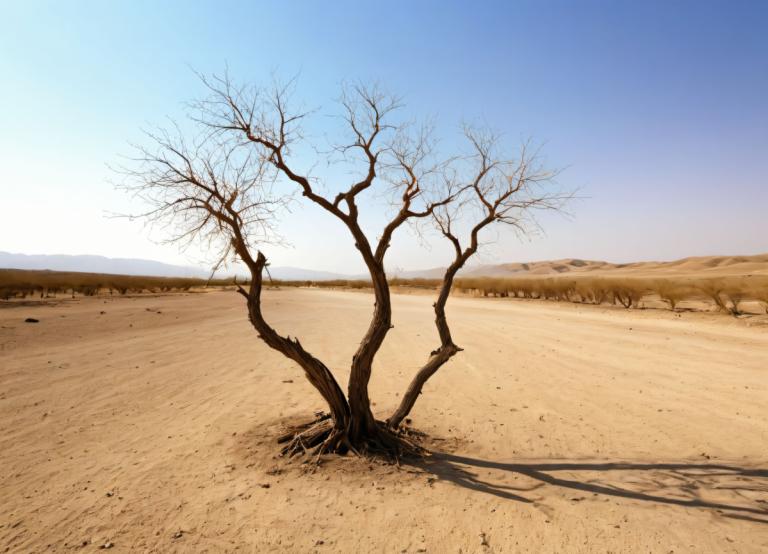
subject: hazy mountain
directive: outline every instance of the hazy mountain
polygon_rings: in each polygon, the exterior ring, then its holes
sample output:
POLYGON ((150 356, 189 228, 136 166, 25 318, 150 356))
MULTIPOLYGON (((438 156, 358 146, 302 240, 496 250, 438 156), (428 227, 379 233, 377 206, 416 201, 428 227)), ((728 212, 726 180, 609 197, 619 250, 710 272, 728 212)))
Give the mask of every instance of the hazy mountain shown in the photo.
POLYGON ((302 280, 321 281, 341 279, 355 279, 364 277, 359 277, 322 271, 318 271, 292 267, 274 267, 270 266, 268 269, 272 279, 304 281, 302 280))
MULTIPOLYGON (((210 277, 210 270, 198 267, 174 265, 151 260, 126 258, 112 258, 90 255, 30 255, 0 252, 0 268, 67 271, 129 275, 206 278, 210 277)), ((289 267, 268 267, 272 278, 286 280, 316 280, 349 279, 353 277, 347 275, 289 267)), ((217 273, 217 276, 233 275, 233 271, 217 273)), ((238 274, 245 273, 241 270, 238 274)))
POLYGON ((86 255, 30 255, 0 252, 0 267, 5 268, 68 271, 130 275, 181 277, 207 277, 210 273, 200 268, 173 265, 151 260, 123 258, 110 258, 102 256, 86 255))

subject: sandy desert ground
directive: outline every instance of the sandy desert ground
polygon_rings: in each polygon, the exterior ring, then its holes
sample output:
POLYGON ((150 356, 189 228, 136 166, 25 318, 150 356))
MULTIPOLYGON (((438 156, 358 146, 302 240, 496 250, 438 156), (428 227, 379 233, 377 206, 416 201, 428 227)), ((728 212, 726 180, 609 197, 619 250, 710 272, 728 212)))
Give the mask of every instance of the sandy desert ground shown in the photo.
MULTIPOLYGON (((398 468, 353 458, 332 459, 310 473, 302 463, 277 458, 274 437, 282 422, 305 418, 324 407, 296 367, 261 344, 247 322, 241 297, 231 292, 122 298, 88 298, 47 306, 17 306, 0 310, 0 552, 72 551, 159 552, 767 552, 768 536, 768 328, 723 316, 537 302, 452 298, 449 304, 456 342, 466 349, 432 380, 413 413, 413 425, 431 435, 432 458, 398 468)), ((298 289, 267 292, 267 314, 280 331, 297 336, 344 379, 348 361, 368 322, 371 294, 298 289)), ((394 328, 378 360, 371 391, 377 413, 386 417, 415 368, 437 344, 427 295, 396 295, 394 328)))

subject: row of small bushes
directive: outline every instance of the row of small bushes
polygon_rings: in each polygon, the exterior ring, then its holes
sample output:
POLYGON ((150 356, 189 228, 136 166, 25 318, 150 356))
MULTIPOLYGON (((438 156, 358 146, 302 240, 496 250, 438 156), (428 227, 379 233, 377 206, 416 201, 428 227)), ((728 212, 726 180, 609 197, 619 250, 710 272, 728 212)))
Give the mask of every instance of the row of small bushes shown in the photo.
POLYGON ((371 281, 361 280, 345 280, 341 279, 317 281, 311 280, 291 280, 265 279, 266 286, 271 287, 297 287, 320 288, 366 289, 372 287, 371 281))
MULTIPOLYGON (((768 276, 692 277, 671 277, 655 278, 595 276, 584 275, 563 277, 458 278, 453 288, 464 293, 485 296, 552 300, 596 304, 612 304, 629 308, 638 307, 650 301, 662 301, 672 310, 678 309, 680 303, 687 301, 704 301, 710 303, 719 310, 735 315, 741 315, 745 302, 759 302, 768 314, 768 276)), ((5 300, 38 296, 42 298, 65 294, 91 296, 104 293, 125 295, 129 293, 185 291, 197 286, 225 286, 233 284, 230 279, 205 280, 201 279, 152 277, 70 272, 0 269, 0 299, 5 300)), ((365 280, 291 281, 270 281, 271 286, 362 289, 371 287, 371 282, 365 280)), ((394 278, 389 281, 391 286, 435 290, 442 284, 440 279, 412 279, 394 278)))
POLYGON ((59 294, 93 296, 104 293, 124 295, 128 293, 186 291, 196 286, 220 286, 232 284, 232 280, 219 280, 207 281, 202 279, 151 277, 72 272, 0 269, 0 299, 5 300, 30 297, 55 297, 59 294))
POLYGON ((676 310, 682 301, 709 301, 719 310, 735 315, 743 314, 743 303, 750 301, 759 302, 768 314, 768 276, 707 277, 697 278, 668 277, 660 278, 606 277, 580 276, 576 277, 500 278, 465 278, 456 280, 455 289, 468 293, 490 296, 553 300, 597 304, 613 304, 629 308, 637 307, 650 300, 661 300, 672 310, 676 310))
MULTIPOLYGON (((734 315, 741 315, 745 301, 760 302, 768 314, 768 276, 696 277, 666 277, 660 278, 579 276, 559 277, 456 278, 453 289, 464 293, 490 297, 540 299, 595 304, 612 304, 628 308, 637 308, 651 301, 660 301, 673 311, 679 308, 680 303, 687 301, 701 301, 708 302, 719 310, 734 315)), ((279 286, 362 289, 371 287, 371 282, 364 280, 332 280, 328 281, 272 281, 270 285, 279 286)), ((412 279, 394 278, 389 281, 391 286, 435 290, 442 284, 440 279, 412 279)))
MULTIPOLYGON (((281 286, 288 287, 334 288, 355 289, 367 289, 372 288, 372 282, 369 280, 350 280, 337 279, 333 280, 324 280, 320 281, 308 280, 286 281, 288 280, 267 280, 267 286, 279 287, 281 286)), ((442 281, 439 279, 426 279, 418 278, 414 279, 392 278, 388 280, 390 286, 397 287, 404 287, 434 290, 440 286, 442 281)))

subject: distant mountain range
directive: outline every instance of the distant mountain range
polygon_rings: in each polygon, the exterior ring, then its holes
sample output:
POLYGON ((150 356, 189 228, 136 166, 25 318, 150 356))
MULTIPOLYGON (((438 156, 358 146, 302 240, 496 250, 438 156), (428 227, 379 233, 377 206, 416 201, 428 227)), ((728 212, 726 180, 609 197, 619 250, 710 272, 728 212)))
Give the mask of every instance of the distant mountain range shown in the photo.
MULTIPOLYGON (((609 262, 577 259, 484 265, 462 270, 459 275, 463 277, 503 277, 533 275, 552 275, 572 273, 630 273, 634 275, 661 274, 668 273, 687 274, 700 273, 724 275, 768 274, 768 253, 748 256, 715 256, 691 257, 669 262, 638 262, 618 264, 609 262)), ((70 271, 132 275, 207 278, 211 272, 201 268, 168 264, 151 260, 82 255, 29 255, 0 252, 0 268, 70 271)), ((367 275, 352 275, 290 267, 268 267, 273 279, 321 281, 339 279, 368 279, 367 275)), ((388 271, 389 276, 409 279, 420 278, 442 278, 444 267, 422 270, 400 271, 388 271)))
MULTIPOLYGON (((90 255, 30 255, 0 252, 0 268, 66 271, 128 275, 203 278, 210 277, 210 271, 198 267, 174 265, 151 260, 127 258, 114 258, 90 255)), ((352 278, 346 275, 289 267, 268 267, 272 278, 286 280, 315 280, 315 281, 352 278)), ((231 275, 235 272, 223 272, 216 276, 231 275)))

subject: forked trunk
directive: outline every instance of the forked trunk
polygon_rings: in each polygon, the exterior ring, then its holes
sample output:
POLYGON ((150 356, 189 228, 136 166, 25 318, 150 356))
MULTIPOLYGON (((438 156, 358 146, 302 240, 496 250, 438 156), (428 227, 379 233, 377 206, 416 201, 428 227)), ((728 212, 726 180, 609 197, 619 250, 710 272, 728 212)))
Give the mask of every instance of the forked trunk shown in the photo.
MULTIPOLYGON (((375 301, 374 312, 369 327, 353 357, 351 366, 347 397, 350 409, 349 437, 353 443, 366 440, 379 434, 381 426, 375 419, 371 411, 368 389, 374 359, 392 326, 391 321, 391 303, 389 286, 382 262, 374 255, 366 238, 355 221, 348 226, 356 240, 356 245, 362 255, 371 276, 375 301)), ((351 209, 356 209, 352 204, 351 209)))
POLYGON ((351 416, 350 425, 350 436, 353 441, 376 432, 378 427, 371 411, 368 389, 372 368, 373 360, 391 327, 391 304, 389 290, 383 270, 379 273, 374 271, 374 289, 376 301, 372 321, 353 358, 350 374, 348 390, 348 398, 351 416))
POLYGON ((322 396, 329 408, 329 414, 319 416, 316 420, 294 427, 278 439, 280 443, 287 443, 283 448, 283 454, 311 453, 318 456, 324 453, 343 453, 351 450, 360 453, 377 453, 397 457, 403 454, 420 452, 419 447, 392 431, 384 424, 375 420, 370 410, 370 402, 367 391, 372 360, 391 325, 391 310, 385 276, 381 271, 380 294, 373 321, 355 356, 350 377, 349 402, 331 372, 323 363, 304 349, 298 340, 279 335, 265 320, 261 311, 262 272, 266 264, 266 259, 260 251, 255 261, 243 251, 241 255, 251 271, 252 280, 248 291, 239 290, 248 300, 249 319, 263 341, 269 346, 296 362, 304 371, 308 380, 322 396))

